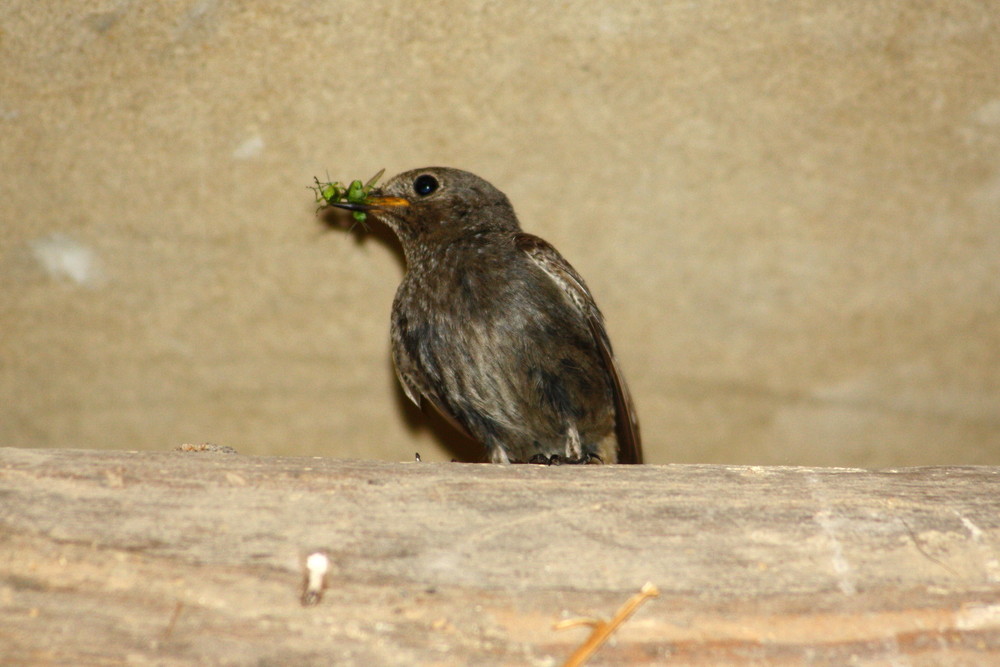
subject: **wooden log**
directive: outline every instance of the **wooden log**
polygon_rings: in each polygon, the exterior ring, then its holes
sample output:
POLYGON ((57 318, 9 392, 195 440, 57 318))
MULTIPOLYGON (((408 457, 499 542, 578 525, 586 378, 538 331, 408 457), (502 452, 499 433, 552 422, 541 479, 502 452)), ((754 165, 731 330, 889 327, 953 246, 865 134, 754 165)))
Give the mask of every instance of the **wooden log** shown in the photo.
POLYGON ((7 664, 117 664, 560 665, 587 636, 587 629, 552 630, 553 623, 574 615, 607 618, 648 580, 662 593, 644 604, 588 664, 754 665, 1000 665, 1000 468, 961 467, 878 470, 714 466, 514 466, 347 461, 315 458, 266 458, 210 453, 0 449, 0 662, 7 664), (332 563, 322 599, 314 606, 301 605, 304 558, 320 549, 332 563))

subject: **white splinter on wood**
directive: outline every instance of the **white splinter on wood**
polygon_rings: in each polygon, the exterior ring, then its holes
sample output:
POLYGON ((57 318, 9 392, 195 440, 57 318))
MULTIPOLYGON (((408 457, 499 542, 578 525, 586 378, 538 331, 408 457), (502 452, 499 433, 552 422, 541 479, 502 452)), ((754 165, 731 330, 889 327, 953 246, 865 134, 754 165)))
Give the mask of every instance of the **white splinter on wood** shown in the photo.
POLYGON ((306 580, 302 600, 303 606, 315 605, 321 600, 322 594, 325 587, 325 578, 330 566, 329 556, 322 552, 314 552, 307 557, 306 562, 306 580))

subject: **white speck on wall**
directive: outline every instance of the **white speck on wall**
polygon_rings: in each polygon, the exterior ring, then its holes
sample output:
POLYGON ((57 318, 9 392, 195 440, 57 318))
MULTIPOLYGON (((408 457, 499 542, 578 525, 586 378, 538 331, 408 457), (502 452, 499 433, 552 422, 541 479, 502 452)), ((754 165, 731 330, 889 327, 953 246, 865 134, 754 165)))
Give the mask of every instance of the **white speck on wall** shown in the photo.
POLYGON ((994 99, 981 106, 974 114, 975 120, 979 123, 985 125, 1000 125, 1000 99, 994 99))
POLYGON ((255 136, 246 140, 237 147, 232 153, 232 157, 236 159, 243 160, 249 159, 257 156, 263 151, 265 144, 264 140, 259 136, 255 136))
POLYGON ((79 285, 93 287, 102 282, 103 276, 97 257, 93 250, 74 239, 62 233, 55 233, 34 240, 29 243, 34 257, 50 277, 61 279, 68 279, 79 285))

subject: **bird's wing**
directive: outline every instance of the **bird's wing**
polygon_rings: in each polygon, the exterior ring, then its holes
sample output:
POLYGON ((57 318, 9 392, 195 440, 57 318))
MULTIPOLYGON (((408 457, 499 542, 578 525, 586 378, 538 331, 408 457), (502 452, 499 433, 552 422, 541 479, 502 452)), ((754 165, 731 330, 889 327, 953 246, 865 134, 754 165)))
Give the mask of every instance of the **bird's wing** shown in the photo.
POLYGON ((558 252, 554 247, 542 239, 526 233, 519 233, 515 238, 515 246, 527 255, 540 269, 554 281, 585 318, 612 380, 616 417, 616 435, 619 447, 619 463, 638 464, 643 462, 640 433, 635 409, 628 388, 612 350, 609 338, 606 332, 603 317, 583 279, 576 271, 558 252))
POLYGON ((406 396, 425 413, 429 403, 450 424, 461 433, 472 440, 476 439, 452 414, 434 390, 416 364, 412 362, 403 346, 394 346, 393 360, 397 375, 406 396))

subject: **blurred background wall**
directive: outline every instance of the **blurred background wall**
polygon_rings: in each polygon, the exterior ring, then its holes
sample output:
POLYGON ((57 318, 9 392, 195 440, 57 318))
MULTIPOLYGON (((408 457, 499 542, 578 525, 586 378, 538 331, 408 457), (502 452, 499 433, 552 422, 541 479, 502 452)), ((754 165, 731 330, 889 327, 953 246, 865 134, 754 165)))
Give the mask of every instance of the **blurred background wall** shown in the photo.
POLYGON ((388 314, 404 266, 388 237, 325 230, 313 219, 312 176, 345 180, 429 165, 457 166, 479 173, 510 195, 525 228, 553 242, 586 277, 602 308, 638 405, 649 461, 872 466, 1000 462, 1000 12, 995 1, 606 2, 298 2, 5 0, 0 18, 0 446, 168 449, 184 442, 215 442, 249 453, 395 459, 448 460, 465 446, 406 406, 389 361, 388 314))

